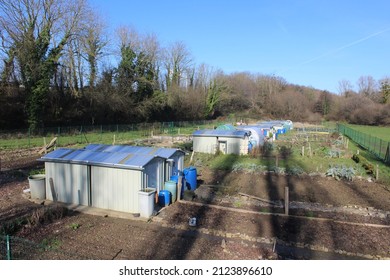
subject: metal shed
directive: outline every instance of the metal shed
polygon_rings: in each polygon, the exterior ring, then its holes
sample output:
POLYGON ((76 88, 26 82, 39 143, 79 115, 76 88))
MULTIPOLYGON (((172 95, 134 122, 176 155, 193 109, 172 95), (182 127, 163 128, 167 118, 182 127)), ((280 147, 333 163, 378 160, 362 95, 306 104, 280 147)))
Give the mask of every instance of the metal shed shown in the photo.
POLYGON ((60 148, 38 159, 45 162, 46 178, 46 191, 47 199, 72 204, 90 206, 98 208, 134 213, 139 213, 139 208, 138 191, 145 188, 160 188, 163 184, 163 172, 164 158, 153 155, 145 155, 122 152, 105 152, 82 149, 66 149, 60 148))
POLYGON ((193 152, 200 152, 204 153, 215 154, 218 150, 225 154, 236 154, 243 155, 248 154, 248 149, 250 132, 242 130, 198 130, 193 133, 193 152))

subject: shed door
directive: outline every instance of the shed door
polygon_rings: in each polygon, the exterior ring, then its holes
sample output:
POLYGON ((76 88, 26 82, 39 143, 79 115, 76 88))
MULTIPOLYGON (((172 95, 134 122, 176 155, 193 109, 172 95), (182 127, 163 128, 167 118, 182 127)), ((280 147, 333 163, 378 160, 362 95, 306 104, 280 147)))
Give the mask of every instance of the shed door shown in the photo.
POLYGON ((223 153, 224 154, 228 153, 227 152, 227 145, 226 141, 218 141, 218 147, 219 151, 223 153))

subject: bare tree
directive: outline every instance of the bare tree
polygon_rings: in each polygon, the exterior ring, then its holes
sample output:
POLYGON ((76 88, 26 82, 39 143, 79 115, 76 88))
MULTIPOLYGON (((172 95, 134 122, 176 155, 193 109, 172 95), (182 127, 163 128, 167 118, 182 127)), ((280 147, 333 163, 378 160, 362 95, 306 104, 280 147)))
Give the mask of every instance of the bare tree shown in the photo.
POLYGON ((186 45, 182 42, 175 42, 167 47, 164 51, 164 60, 163 58, 165 69, 165 77, 167 89, 168 88, 173 85, 176 86, 188 85, 188 78, 186 71, 187 70, 192 67, 193 60, 191 55, 186 45))
POLYGON ((371 76, 362 76, 358 79, 357 83, 358 87, 358 93, 363 95, 367 97, 372 97, 378 91, 378 87, 377 83, 373 77, 371 76))
POLYGON ((338 90, 340 95, 345 97, 349 97, 352 93, 354 93, 353 87, 350 81, 344 79, 340 81, 339 80, 338 86, 338 90))
POLYGON ((89 86, 94 88, 95 84, 98 70, 98 61, 104 54, 104 49, 108 43, 107 35, 105 34, 105 30, 106 26, 98 15, 90 10, 87 21, 84 28, 85 36, 81 36, 81 41, 83 57, 87 61, 89 68, 89 86))

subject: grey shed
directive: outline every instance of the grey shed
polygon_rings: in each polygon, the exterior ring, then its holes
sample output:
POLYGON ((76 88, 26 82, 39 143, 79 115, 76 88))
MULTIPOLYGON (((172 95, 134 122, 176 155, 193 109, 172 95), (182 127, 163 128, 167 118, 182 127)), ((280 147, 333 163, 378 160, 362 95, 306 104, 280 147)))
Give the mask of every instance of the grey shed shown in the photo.
POLYGON ((214 154, 219 151, 225 154, 232 154, 243 155, 248 154, 249 137, 251 133, 250 131, 238 130, 198 130, 193 133, 193 151, 196 152, 214 154))
POLYGON ((163 174, 164 158, 154 155, 135 154, 126 152, 105 152, 82 149, 68 149, 60 148, 40 158, 39 160, 45 162, 46 180, 46 195, 48 200, 59 201, 69 204, 82 205, 124 212, 135 213, 139 212, 138 190, 151 187, 156 188, 160 188, 163 183, 163 174))

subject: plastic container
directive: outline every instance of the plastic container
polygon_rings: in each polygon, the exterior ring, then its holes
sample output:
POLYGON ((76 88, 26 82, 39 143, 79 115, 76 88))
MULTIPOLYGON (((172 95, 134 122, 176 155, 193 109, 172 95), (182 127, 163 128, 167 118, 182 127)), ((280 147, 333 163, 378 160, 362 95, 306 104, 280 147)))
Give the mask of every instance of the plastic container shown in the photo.
POLYGON ((158 202, 160 206, 164 207, 169 205, 171 200, 171 195, 170 191, 166 190, 160 190, 158 196, 158 202))
POLYGON ((164 186, 165 190, 169 191, 171 195, 171 203, 174 203, 176 201, 177 195, 177 185, 175 181, 167 181, 164 186))
POLYGON ((185 187, 183 187, 187 190, 196 190, 197 186, 197 171, 195 167, 188 167, 183 170, 183 174, 185 179, 185 187))
POLYGON ((172 175, 170 178, 171 181, 176 181, 174 182, 178 183, 178 180, 179 176, 177 175, 172 175))
POLYGON ((38 199, 42 200, 46 199, 46 195, 45 174, 38 174, 36 175, 32 175, 28 177, 30 189, 31 197, 33 199, 38 199))
POLYGON ((148 218, 153 215, 154 208, 155 204, 155 199, 156 189, 154 188, 148 188, 141 191, 138 191, 139 199, 139 208, 140 216, 146 218, 148 218))

